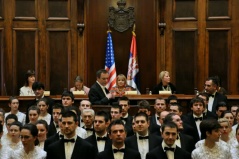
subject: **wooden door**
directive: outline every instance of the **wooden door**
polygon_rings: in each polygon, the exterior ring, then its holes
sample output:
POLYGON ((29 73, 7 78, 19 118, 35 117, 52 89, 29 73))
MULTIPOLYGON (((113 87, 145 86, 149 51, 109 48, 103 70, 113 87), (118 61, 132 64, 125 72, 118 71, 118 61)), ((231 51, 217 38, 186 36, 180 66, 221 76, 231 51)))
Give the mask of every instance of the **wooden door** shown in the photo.
POLYGON ((77 20, 78 16, 77 9, 77 1, 73 0, 0 0, 0 24, 1 66, 1 95, 18 95, 20 87, 24 85, 25 73, 29 69, 35 70, 37 80, 45 84, 46 90, 50 90, 52 94, 61 94, 64 88, 69 88, 73 83, 72 78, 78 74, 78 38, 79 36, 77 28, 77 20))
POLYGON ((177 88, 177 93, 192 94, 194 89, 197 88, 202 92, 205 80, 205 79, 210 76, 218 75, 221 79, 223 87, 227 89, 230 94, 238 93, 238 66, 237 62, 239 58, 238 51, 239 48, 238 43, 238 36, 239 10, 238 12, 239 2, 235 0, 165 0, 165 10, 164 21, 166 24, 165 34, 160 38, 160 44, 163 44, 165 49, 159 52, 165 56, 165 60, 164 67, 172 73, 172 78, 177 88))

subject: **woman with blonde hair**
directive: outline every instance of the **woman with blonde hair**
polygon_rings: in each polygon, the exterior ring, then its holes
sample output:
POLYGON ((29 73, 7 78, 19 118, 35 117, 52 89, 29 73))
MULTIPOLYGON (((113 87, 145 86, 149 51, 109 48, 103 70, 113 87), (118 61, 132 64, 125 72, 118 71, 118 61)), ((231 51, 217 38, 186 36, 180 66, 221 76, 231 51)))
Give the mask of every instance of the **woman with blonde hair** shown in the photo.
POLYGON ((161 71, 159 75, 160 83, 156 86, 155 86, 152 92, 154 94, 159 94, 159 91, 171 91, 172 94, 175 94, 176 92, 176 88, 171 82, 170 84, 170 79, 169 72, 167 71, 162 71, 162 73, 161 71))
POLYGON ((120 74, 119 74, 116 79, 116 86, 111 89, 111 92, 115 93, 116 95, 121 96, 125 94, 127 92, 125 91, 130 91, 135 90, 135 89, 128 85, 127 84, 127 80, 125 76, 126 75, 120 74))

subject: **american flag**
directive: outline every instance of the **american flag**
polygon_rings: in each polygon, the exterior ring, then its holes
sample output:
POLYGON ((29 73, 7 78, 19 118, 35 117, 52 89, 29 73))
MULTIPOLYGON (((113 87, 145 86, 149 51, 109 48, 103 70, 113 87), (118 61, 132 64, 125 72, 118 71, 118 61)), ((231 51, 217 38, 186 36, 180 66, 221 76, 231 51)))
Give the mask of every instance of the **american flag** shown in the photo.
POLYGON ((115 65, 114 52, 111 33, 109 30, 107 33, 108 34, 107 39, 106 57, 105 60, 105 69, 109 72, 109 76, 108 83, 106 86, 107 89, 110 90, 111 90, 112 87, 116 86, 116 69, 115 65))
POLYGON ((138 93, 139 95, 140 93, 137 87, 137 75, 139 71, 138 64, 137 54, 136 43, 136 35, 134 31, 132 33, 132 38, 130 52, 128 68, 127 79, 127 84, 132 87, 136 89, 138 93))

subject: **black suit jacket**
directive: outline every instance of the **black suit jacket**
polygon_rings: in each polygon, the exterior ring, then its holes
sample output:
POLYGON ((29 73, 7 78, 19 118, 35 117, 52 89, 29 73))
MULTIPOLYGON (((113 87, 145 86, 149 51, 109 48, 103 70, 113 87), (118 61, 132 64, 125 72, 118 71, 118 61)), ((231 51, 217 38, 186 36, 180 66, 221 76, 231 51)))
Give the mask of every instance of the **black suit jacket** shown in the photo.
MULTIPOLYGON (((88 95, 89 99, 93 106, 94 105, 107 105, 113 102, 111 101, 113 100, 109 100, 105 95, 101 87, 100 86, 96 81, 91 87, 88 95)), ((106 88, 106 93, 110 93, 109 92, 106 88)))
MULTIPOLYGON (((167 156, 166 151, 165 153, 162 147, 161 142, 160 145, 153 150, 147 153, 146 155, 146 159, 168 159, 167 156)), ((177 146, 176 147, 176 148, 174 152, 174 159, 191 159, 191 157, 190 153, 189 153, 186 151, 182 149, 177 146)))
MULTIPOLYGON (((37 101, 38 102, 35 98, 34 100, 30 101, 27 107, 26 114, 26 123, 29 123, 29 119, 28 112, 29 107, 34 106, 32 105, 37 105, 37 101)), ((43 98, 46 98, 49 104, 48 113, 51 114, 52 114, 52 106, 53 106, 55 102, 52 98, 44 96, 43 98)))
MULTIPOLYGON (((125 150, 123 159, 141 159, 140 153, 136 151, 129 148, 125 147, 125 150)), ((97 159, 114 159, 113 151, 112 149, 112 145, 111 148, 101 152, 97 155, 97 159)))
POLYGON ((223 102, 227 103, 227 97, 224 95, 220 93, 216 92, 214 98, 212 109, 212 113, 216 114, 216 107, 218 104, 218 103, 223 101, 223 102))
MULTIPOLYGON (((93 145, 95 150, 96 150, 97 154, 99 151, 98 150, 96 138, 95 134, 94 134, 90 136, 85 139, 86 141, 93 145)), ((107 139, 105 143, 105 147, 104 150, 108 149, 112 147, 112 142, 108 136, 107 139)))
POLYGON ((59 140, 60 140, 59 134, 57 132, 56 134, 48 138, 47 139, 44 143, 44 151, 47 151, 48 146, 59 140))
POLYGON ((48 129, 48 133, 47 134, 48 138, 56 134, 57 132, 57 130, 55 124, 54 125, 53 121, 51 121, 48 129))
POLYGON ((125 126, 127 133, 127 137, 134 135, 134 133, 132 127, 132 123, 133 117, 129 115, 128 115, 127 119, 125 121, 125 126))
POLYGON ((195 145, 194 140, 191 136, 181 133, 179 133, 181 145, 181 148, 186 151, 190 153, 190 155, 195 148, 195 145))
MULTIPOLYGON (((77 139, 75 143, 74 149, 73 150, 71 159, 94 159, 95 157, 95 153, 93 145, 92 145, 81 138, 79 137, 77 137, 77 139)), ((64 142, 63 140, 59 140, 52 144, 47 148, 47 159, 55 159, 53 158, 60 159, 65 159, 65 151, 64 142)))
MULTIPOLYGON (((164 90, 162 88, 163 85, 161 81, 158 85, 153 88, 152 93, 155 94, 159 94, 159 90, 160 91, 164 90)), ((169 83, 169 85, 171 89, 172 94, 175 94, 176 92, 176 87, 171 83, 169 83)))
MULTIPOLYGON (((134 136, 127 137, 125 141, 125 143, 126 147, 130 148, 134 150, 139 151, 137 141, 137 137, 136 135, 132 135, 134 136)), ((153 134, 149 134, 149 151, 153 149, 158 146, 161 142, 162 141, 160 137, 153 134)))

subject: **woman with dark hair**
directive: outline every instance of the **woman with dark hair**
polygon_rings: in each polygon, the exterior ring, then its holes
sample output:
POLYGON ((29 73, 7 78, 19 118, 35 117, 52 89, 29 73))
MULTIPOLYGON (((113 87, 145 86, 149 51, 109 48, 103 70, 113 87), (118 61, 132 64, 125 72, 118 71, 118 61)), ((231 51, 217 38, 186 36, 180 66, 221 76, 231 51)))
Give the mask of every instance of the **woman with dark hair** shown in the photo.
POLYGON ((28 159, 26 158, 33 159, 45 159, 46 157, 46 152, 41 149, 40 147, 36 146, 39 143, 37 138, 38 136, 38 130, 36 126, 37 125, 30 124, 26 124, 22 127, 21 131, 20 136, 22 143, 23 147, 17 150, 12 150, 9 154, 9 159, 28 159))
POLYGON ((38 131, 38 138, 39 142, 38 146, 42 149, 44 148, 44 144, 46 139, 47 139, 48 127, 48 125, 46 121, 44 120, 38 120, 36 123, 36 124, 38 131))
POLYGON ((90 89, 84 85, 83 80, 83 78, 79 76, 78 75, 75 79, 74 84, 75 86, 71 88, 70 89, 71 92, 76 91, 84 91, 87 96, 88 94, 90 89))
POLYGON ((32 70, 28 70, 25 75, 25 82, 24 86, 20 88, 20 96, 35 96, 33 89, 32 91, 32 86, 35 81, 35 72, 32 70))
POLYGON ((22 124, 18 121, 13 122, 10 126, 10 130, 11 140, 9 144, 10 145, 7 145, 5 146, 10 146, 8 147, 14 150, 16 150, 22 147, 22 143, 20 141, 20 131, 22 127, 22 124))

